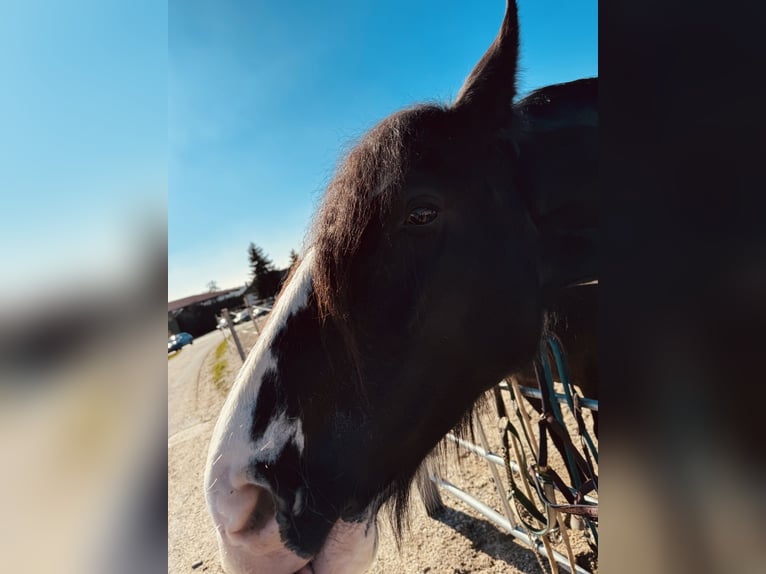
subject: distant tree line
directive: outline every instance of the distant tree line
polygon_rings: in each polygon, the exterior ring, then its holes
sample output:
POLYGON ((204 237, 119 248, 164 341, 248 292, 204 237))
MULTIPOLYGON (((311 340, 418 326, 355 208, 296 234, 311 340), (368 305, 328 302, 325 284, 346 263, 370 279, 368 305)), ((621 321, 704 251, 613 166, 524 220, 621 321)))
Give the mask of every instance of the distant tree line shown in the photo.
MULTIPOLYGON (((250 269, 250 280, 244 294, 252 293, 259 299, 264 299, 276 296, 289 272, 298 260, 298 255, 294 250, 290 250, 290 264, 288 268, 279 270, 275 268, 271 260, 260 247, 251 242, 248 247, 248 261, 250 269)), ((219 301, 191 305, 183 309, 179 314, 174 317, 180 331, 188 332, 196 337, 215 329, 217 324, 217 317, 221 315, 223 308, 236 309, 241 308, 244 304, 243 295, 227 297, 219 301)), ((214 281, 210 281, 207 285, 207 291, 212 293, 218 290, 218 284, 214 281)))

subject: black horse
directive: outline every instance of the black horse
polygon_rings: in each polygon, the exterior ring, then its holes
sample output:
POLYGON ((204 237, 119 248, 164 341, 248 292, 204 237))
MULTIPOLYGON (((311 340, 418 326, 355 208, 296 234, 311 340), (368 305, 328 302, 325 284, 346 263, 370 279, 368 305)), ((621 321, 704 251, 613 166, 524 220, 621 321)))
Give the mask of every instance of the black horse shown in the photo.
POLYGON ((223 562, 229 572, 361 572, 373 560, 377 540, 376 517, 383 503, 392 502, 396 517, 404 513, 411 484, 422 462, 448 431, 464 420, 480 395, 504 377, 530 364, 546 324, 546 311, 555 306, 564 287, 597 278, 594 183, 597 169, 597 79, 587 79, 543 88, 514 104, 518 41, 516 5, 510 1, 499 34, 450 105, 420 105, 395 113, 373 128, 350 153, 330 184, 319 211, 307 249, 279 297, 267 325, 239 375, 221 413, 211 442, 206 472, 206 497, 218 533, 223 562))

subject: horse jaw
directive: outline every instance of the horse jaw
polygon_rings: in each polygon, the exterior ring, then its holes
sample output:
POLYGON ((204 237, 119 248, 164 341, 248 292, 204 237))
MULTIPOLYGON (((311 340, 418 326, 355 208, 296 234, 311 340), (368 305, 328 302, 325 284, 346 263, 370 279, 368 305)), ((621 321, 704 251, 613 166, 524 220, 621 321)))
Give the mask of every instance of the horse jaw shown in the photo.
POLYGON ((359 574, 366 571, 372 563, 376 555, 378 546, 378 532, 374 519, 366 522, 347 522, 340 520, 336 522, 328 537, 328 541, 311 563, 313 574, 359 574))

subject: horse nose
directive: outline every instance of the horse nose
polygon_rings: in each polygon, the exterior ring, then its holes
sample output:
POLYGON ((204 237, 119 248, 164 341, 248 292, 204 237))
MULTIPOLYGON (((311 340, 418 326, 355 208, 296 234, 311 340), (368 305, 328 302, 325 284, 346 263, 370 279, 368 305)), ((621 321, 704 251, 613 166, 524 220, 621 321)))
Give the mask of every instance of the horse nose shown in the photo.
POLYGON ((270 520, 274 519, 276 514, 276 500, 274 494, 267 487, 250 484, 241 488, 239 495, 242 499, 242 507, 243 513, 239 519, 240 523, 234 531, 251 531, 257 533, 263 530, 270 520))
POLYGON ((222 489, 217 489, 213 496, 216 521, 221 532, 230 535, 236 535, 257 534, 276 518, 277 504, 275 495, 267 486, 251 483, 246 483, 222 489))
POLYGON ((309 557, 299 555, 289 548, 282 539, 277 513, 282 501, 268 486, 245 480, 229 480, 227 473, 223 473, 208 486, 207 497, 208 505, 216 527, 219 547, 224 570, 230 574, 242 574, 254 572, 276 574, 291 574, 302 571, 310 561, 309 557))

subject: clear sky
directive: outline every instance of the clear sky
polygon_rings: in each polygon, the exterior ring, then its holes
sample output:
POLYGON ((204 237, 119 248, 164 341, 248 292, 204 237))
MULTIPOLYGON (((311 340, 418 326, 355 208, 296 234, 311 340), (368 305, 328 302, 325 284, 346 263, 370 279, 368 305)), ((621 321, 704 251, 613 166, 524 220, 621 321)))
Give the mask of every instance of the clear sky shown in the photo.
MULTIPOLYGON (((366 130, 394 110, 419 101, 450 101, 494 37, 504 14, 503 0, 391 0, 387 1, 331 0, 298 2, 255 0, 170 0, 168 18, 168 300, 204 291, 208 281, 215 280, 221 288, 242 285, 248 279, 247 246, 251 241, 262 247, 278 267, 286 266, 290 249, 299 251, 314 211, 342 153, 366 130)), ((597 75, 597 1, 527 0, 520 3, 521 51, 520 93, 524 93, 544 85, 597 75)))
POLYGON ((65 1, 30 0, 4 3, 0 23, 0 278, 0 307, 17 307, 20 299, 50 302, 64 291, 98 289, 136 277, 148 251, 156 251, 164 227, 167 179, 167 6, 153 0, 69 0, 65 1))

